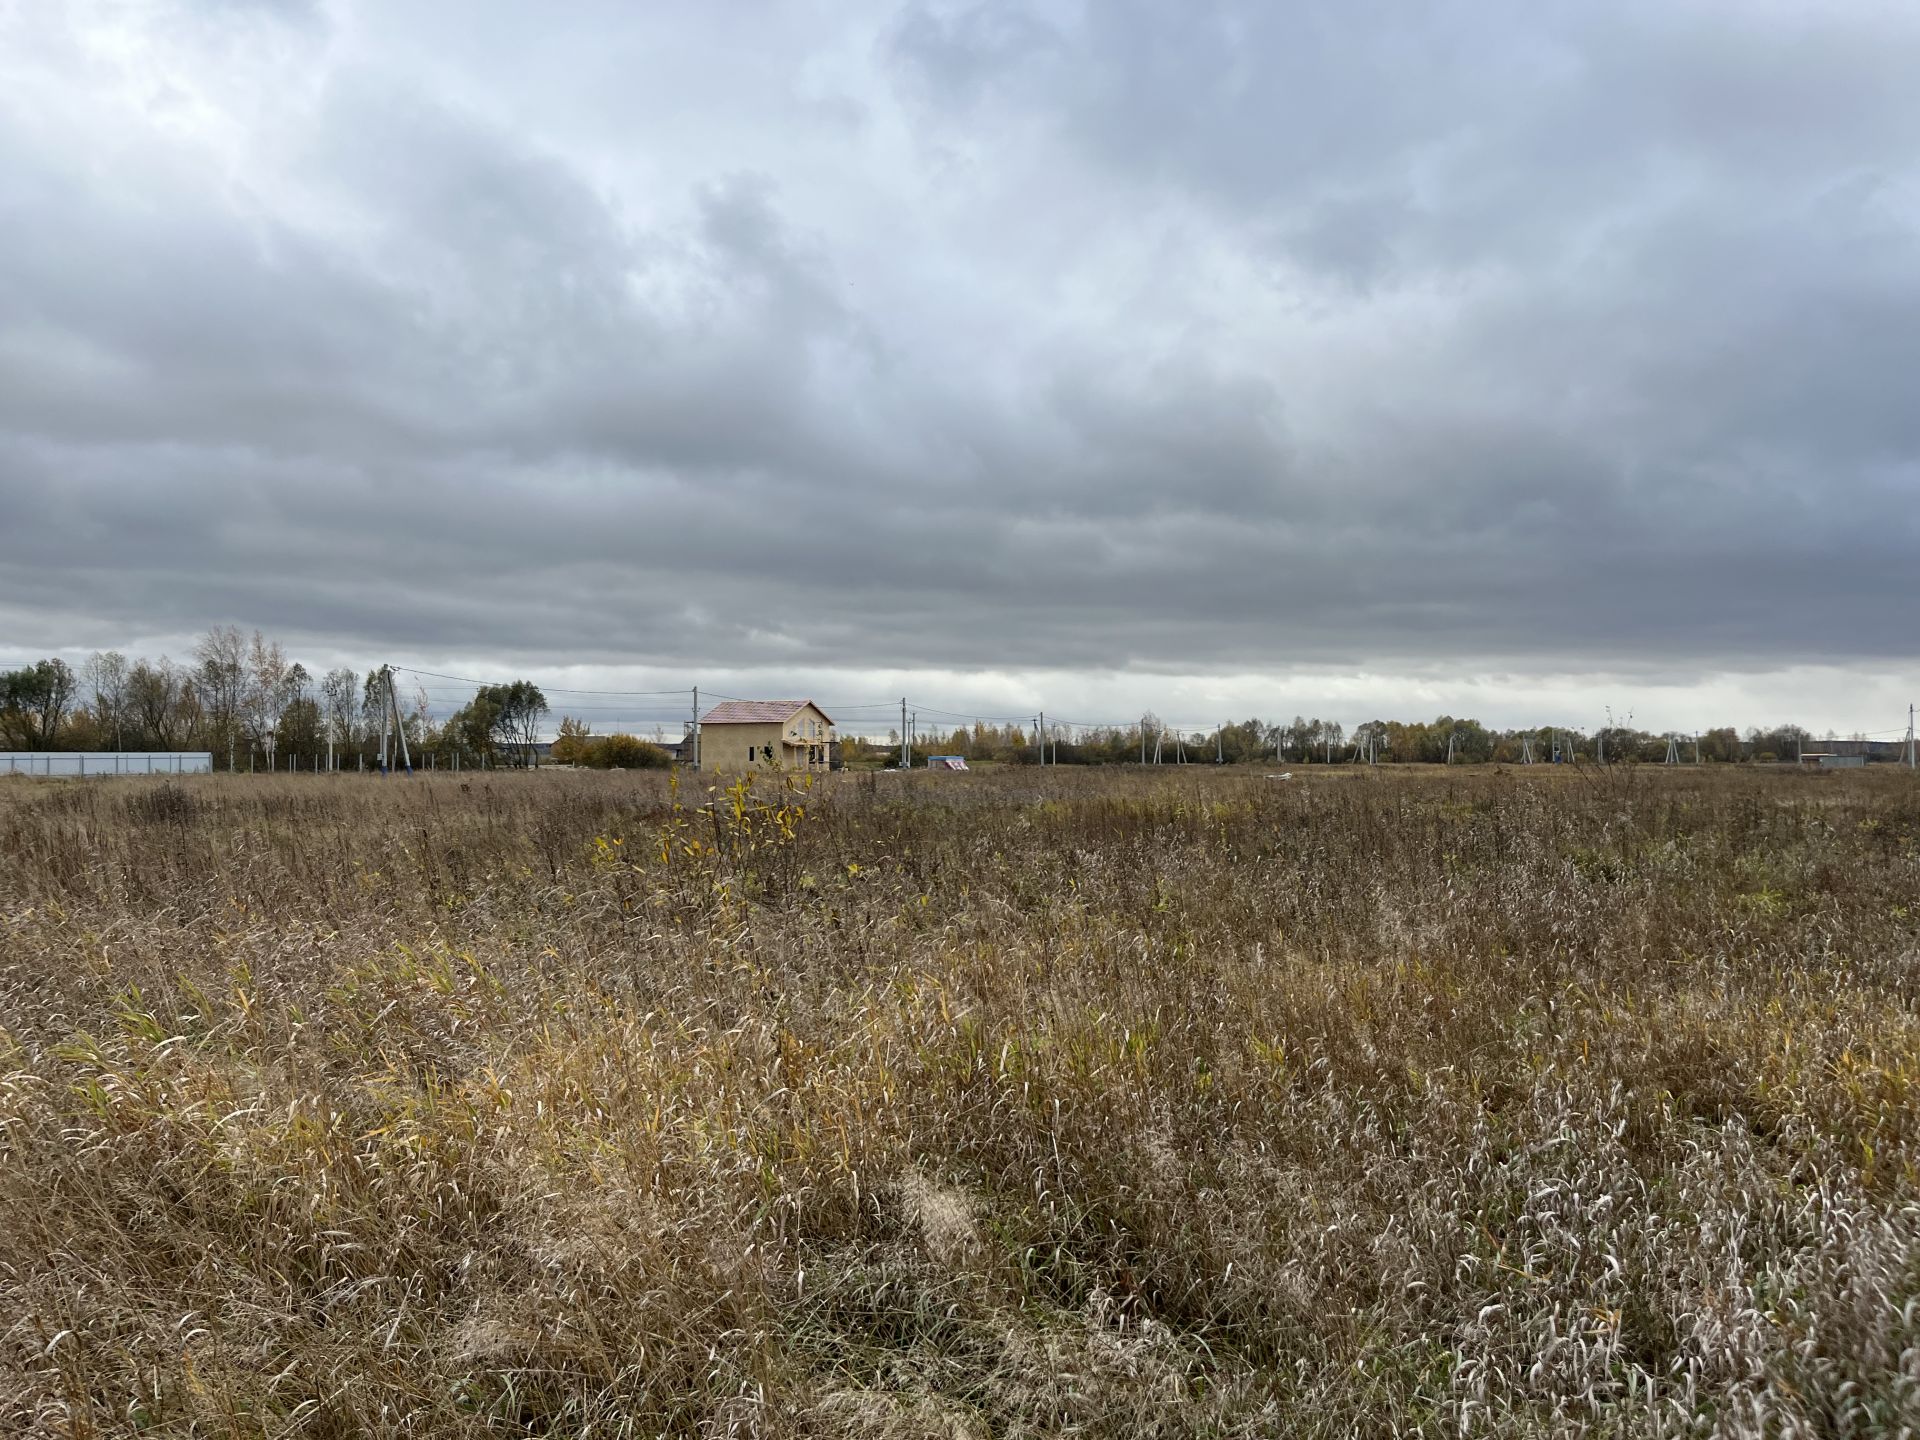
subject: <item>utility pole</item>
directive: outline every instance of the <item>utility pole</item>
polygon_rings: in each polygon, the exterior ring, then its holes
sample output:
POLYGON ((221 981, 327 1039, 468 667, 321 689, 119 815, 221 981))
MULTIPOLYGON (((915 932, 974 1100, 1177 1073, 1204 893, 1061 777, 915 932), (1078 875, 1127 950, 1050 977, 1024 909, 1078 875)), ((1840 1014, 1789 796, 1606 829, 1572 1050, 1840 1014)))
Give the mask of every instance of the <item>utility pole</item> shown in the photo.
MULTIPOLYGON (((411 762, 391 666, 386 664, 382 670, 385 681, 387 710, 383 717, 383 733, 386 727, 387 719, 391 719, 393 732, 397 738, 401 759, 407 774, 412 775, 411 762)), ((383 766, 387 762, 383 734, 383 766)))
POLYGON ((1044 710, 1037 717, 1036 727, 1040 740, 1040 763, 1043 767, 1047 762, 1047 748, 1044 710))
POLYGON ((692 688, 692 724, 690 738, 690 756, 692 767, 697 771, 700 767, 700 717, 699 694, 697 685, 692 688))
POLYGON ((901 739, 900 759, 899 763, 902 770, 910 768, 908 745, 907 718, 907 699, 903 697, 901 703, 900 735, 901 739))
POLYGON ((1216 765, 1224 764, 1224 750, 1223 746, 1225 725, 1224 721, 1216 731, 1216 765))
POLYGON ((1680 763, 1680 759, 1677 734, 1670 732, 1668 739, 1668 745, 1664 764, 1673 765, 1680 763))
POLYGON ((1907 758, 1910 771, 1916 768, 1915 741, 1915 707, 1910 702, 1909 713, 1909 724, 1907 736, 1907 758))

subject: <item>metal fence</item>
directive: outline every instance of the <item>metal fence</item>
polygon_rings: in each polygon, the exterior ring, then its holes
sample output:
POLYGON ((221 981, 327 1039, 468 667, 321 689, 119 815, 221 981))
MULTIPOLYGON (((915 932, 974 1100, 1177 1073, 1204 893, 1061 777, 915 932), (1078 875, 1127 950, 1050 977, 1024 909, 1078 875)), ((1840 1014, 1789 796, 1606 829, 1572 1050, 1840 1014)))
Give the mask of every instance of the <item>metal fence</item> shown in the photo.
POLYGON ((0 752, 0 774, 41 777, 96 777, 120 775, 171 775, 212 773, 212 752, 43 752, 0 752))

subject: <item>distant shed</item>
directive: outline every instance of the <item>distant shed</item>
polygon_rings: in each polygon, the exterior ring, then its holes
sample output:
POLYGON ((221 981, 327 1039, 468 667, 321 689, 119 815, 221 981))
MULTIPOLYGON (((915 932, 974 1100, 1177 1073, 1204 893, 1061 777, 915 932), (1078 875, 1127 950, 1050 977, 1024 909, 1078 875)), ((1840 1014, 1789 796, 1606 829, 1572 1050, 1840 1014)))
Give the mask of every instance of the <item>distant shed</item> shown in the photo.
POLYGON ((1820 740, 1818 753, 1842 757, 1857 757, 1869 764, 1888 763, 1906 763, 1906 740, 1836 739, 1820 740))

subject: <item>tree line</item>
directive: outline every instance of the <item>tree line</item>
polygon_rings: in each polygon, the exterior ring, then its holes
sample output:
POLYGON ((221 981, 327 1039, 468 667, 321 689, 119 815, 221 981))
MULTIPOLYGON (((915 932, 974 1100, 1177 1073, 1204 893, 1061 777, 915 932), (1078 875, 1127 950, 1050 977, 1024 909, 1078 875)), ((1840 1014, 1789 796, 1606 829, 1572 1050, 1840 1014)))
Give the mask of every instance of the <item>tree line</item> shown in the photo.
MULTIPOLYGON (((1269 763, 1286 765, 1349 764, 1370 758, 1385 763, 1520 763, 1530 755, 1536 762, 1661 762, 1668 756, 1669 736, 1618 724, 1583 731, 1560 727, 1495 729, 1471 718, 1442 715, 1429 722, 1372 720, 1348 730, 1341 722, 1297 716, 1290 722, 1266 722, 1256 717, 1204 731, 1176 732, 1150 713, 1134 726, 1048 727, 1043 748, 1040 731, 1016 724, 980 723, 917 736, 913 746, 917 761, 936 753, 1007 764, 1227 763, 1269 763)), ((1762 728, 1719 727, 1679 739, 1682 760, 1718 763, 1790 761, 1816 738, 1803 727, 1791 724, 1762 728)), ((889 752, 872 743, 850 742, 851 751, 884 762, 899 749, 899 732, 889 732, 889 752)))
MULTIPOLYGON (((210 751, 216 768, 355 768, 379 763, 383 726, 392 722, 384 673, 337 668, 316 676, 260 632, 225 625, 206 632, 184 662, 98 652, 76 670, 56 657, 0 673, 0 747, 23 750, 210 751)), ((1284 724, 1251 718, 1206 731, 1176 733, 1150 713, 1132 726, 1048 729, 1044 748, 1037 730, 982 722, 915 739, 916 756, 944 753, 1011 764, 1061 764, 1200 763, 1311 765, 1370 759, 1401 763, 1517 763, 1526 758, 1658 762, 1667 755, 1668 738, 1623 724, 1582 731, 1560 728, 1494 729, 1474 719, 1442 715, 1431 722, 1371 720, 1348 732, 1340 722, 1299 716, 1284 724)), ((440 722, 432 717, 424 690, 398 697, 398 729, 418 763, 475 766, 534 765, 550 706, 537 684, 522 680, 480 687, 468 703, 440 722)), ((1683 758, 1719 763, 1789 761, 1815 737, 1798 725, 1714 728, 1682 741, 1683 758)), ((670 764, 666 750, 630 735, 593 736, 585 724, 564 716, 551 752, 554 761, 605 768, 647 768, 670 764)), ((840 742, 844 757, 884 762, 898 750, 897 732, 886 749, 852 736, 840 742)))
POLYGON ((316 676, 260 632, 223 625, 201 636, 187 660, 131 658, 117 651, 98 652, 77 669, 57 657, 0 673, 0 747, 26 750, 209 751, 217 769, 360 768, 379 763, 383 731, 392 732, 391 753, 397 758, 400 734, 417 760, 480 765, 530 764, 549 705, 537 686, 525 681, 480 688, 473 700, 442 722, 433 720, 424 691, 396 696, 399 723, 395 727, 384 673, 337 668, 316 676))

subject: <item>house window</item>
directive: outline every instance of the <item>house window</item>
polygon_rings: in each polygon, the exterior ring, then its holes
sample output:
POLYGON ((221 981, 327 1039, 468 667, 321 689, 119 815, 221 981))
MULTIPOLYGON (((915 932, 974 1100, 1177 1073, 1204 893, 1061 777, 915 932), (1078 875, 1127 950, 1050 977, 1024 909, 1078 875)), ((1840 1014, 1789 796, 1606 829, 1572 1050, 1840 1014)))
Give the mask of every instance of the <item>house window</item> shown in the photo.
POLYGON ((748 750, 748 757, 750 764, 754 758, 754 747, 749 743, 748 750))

